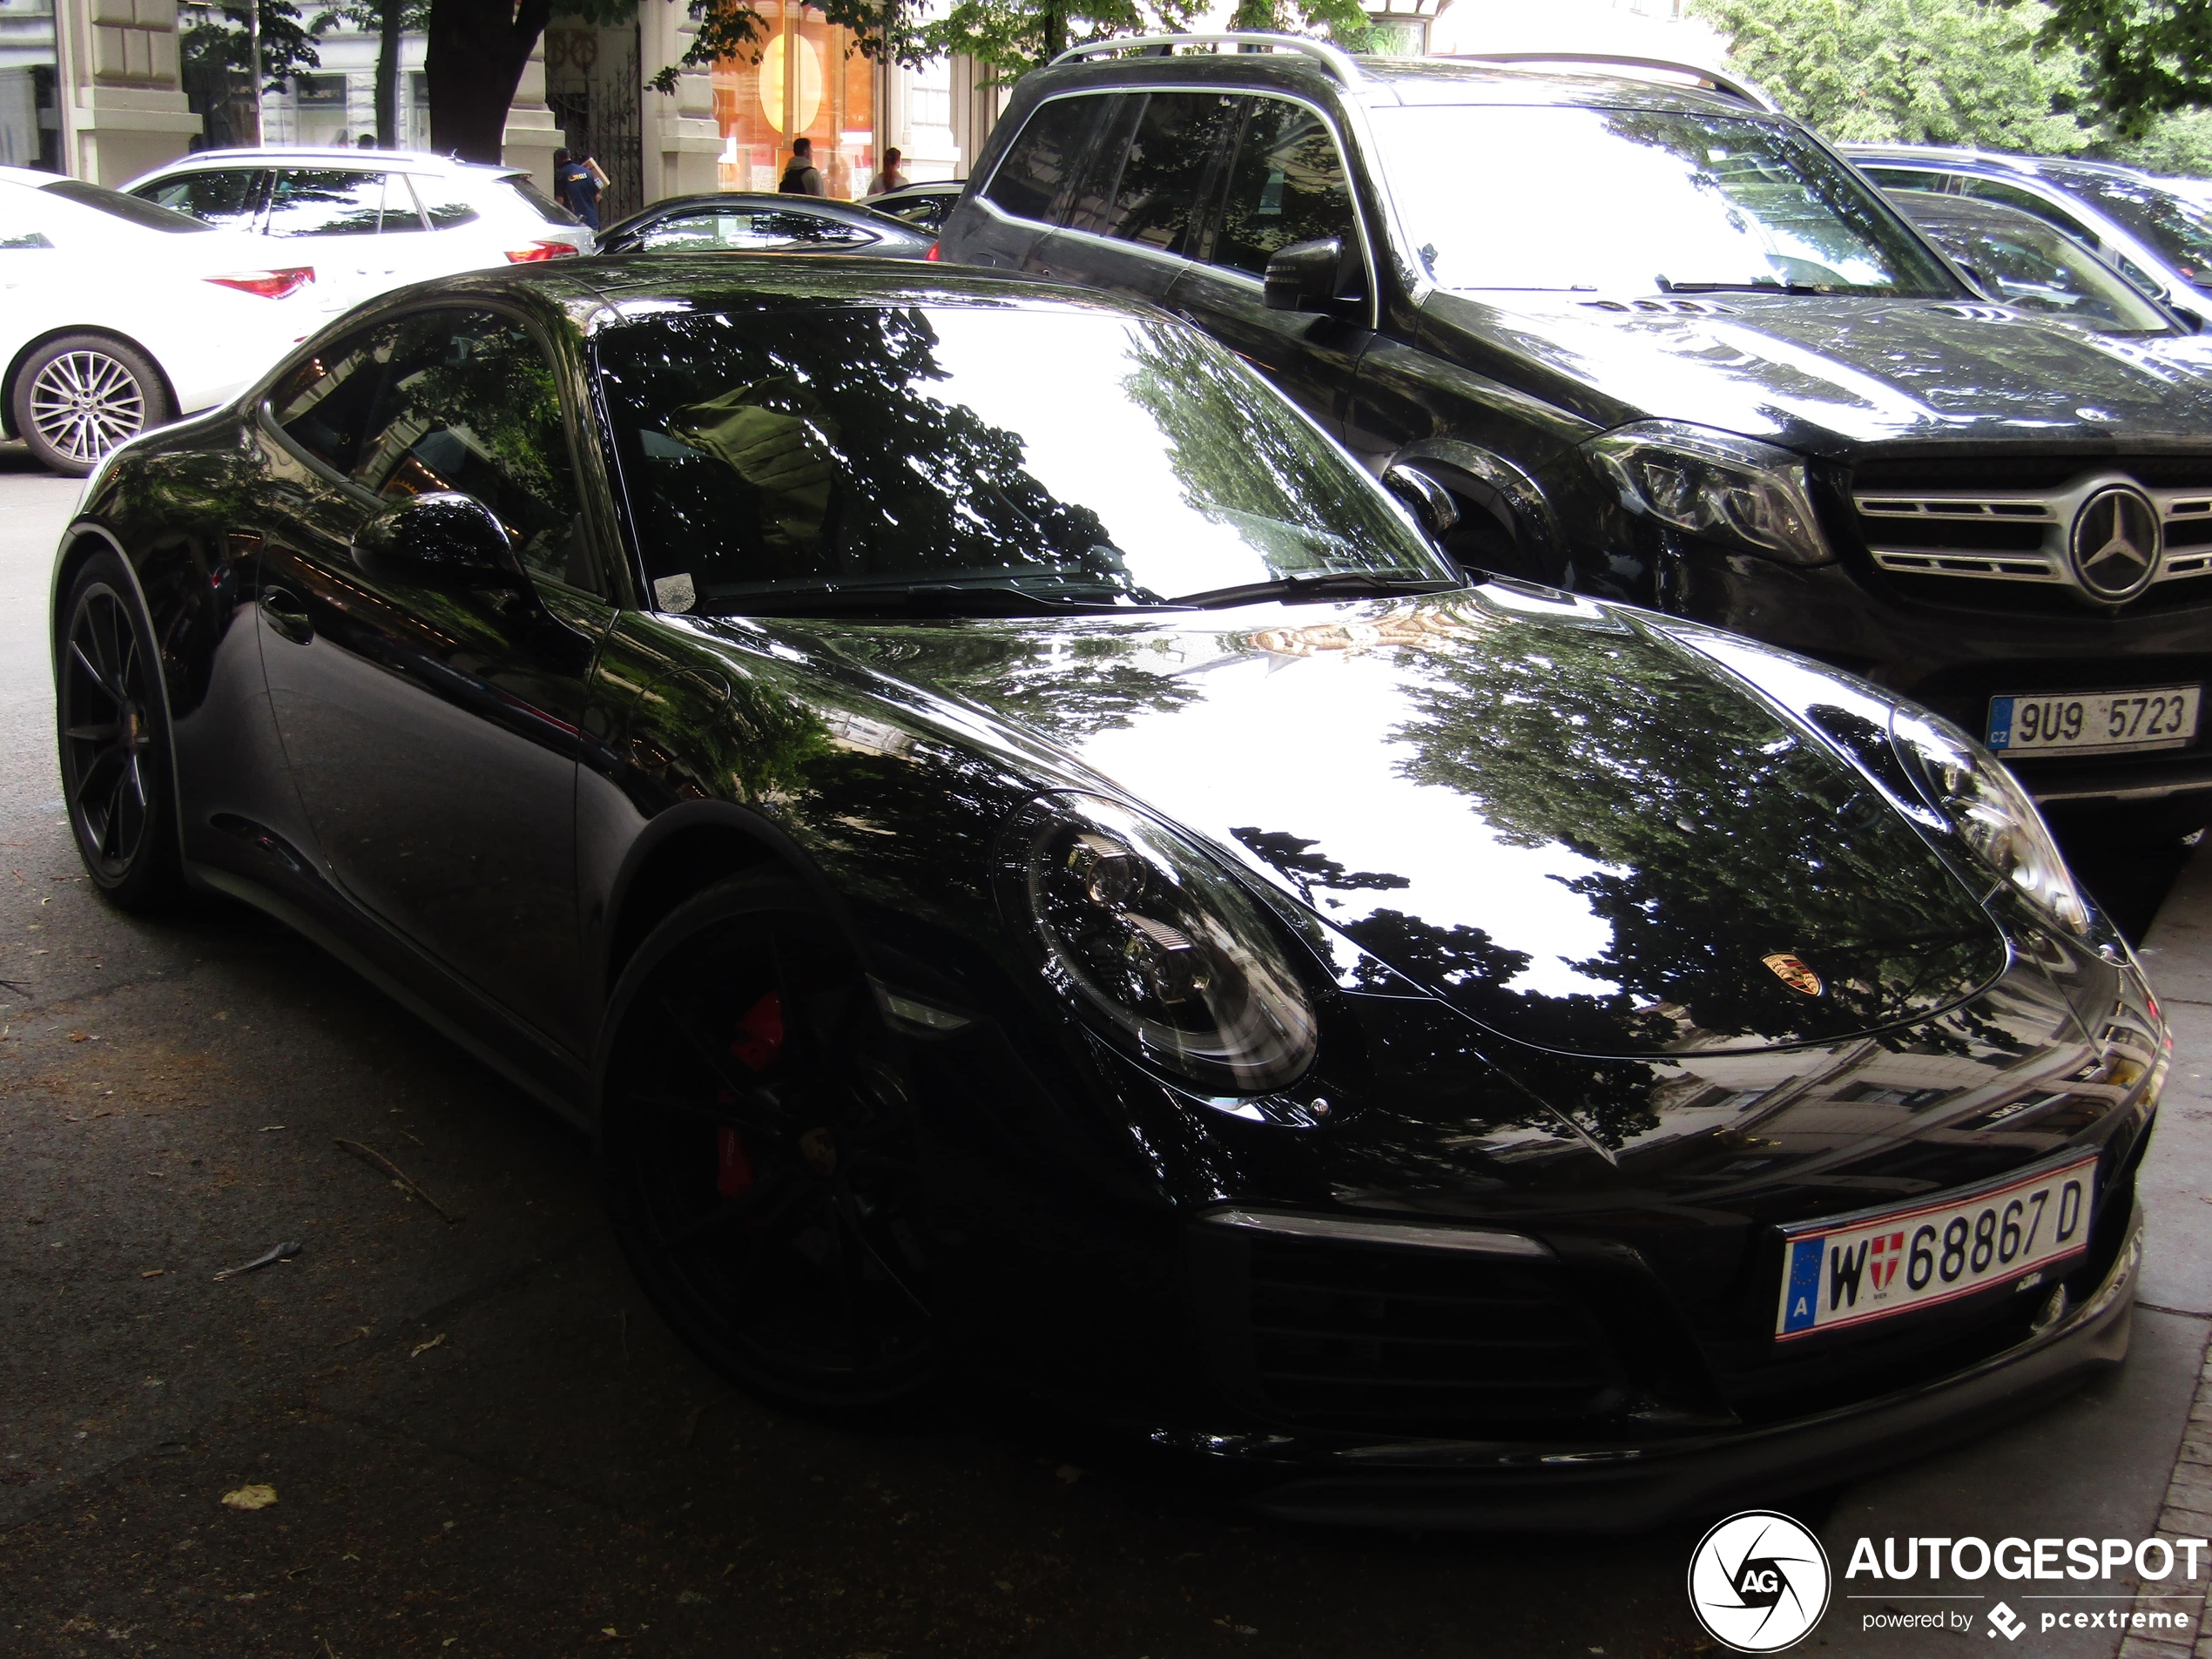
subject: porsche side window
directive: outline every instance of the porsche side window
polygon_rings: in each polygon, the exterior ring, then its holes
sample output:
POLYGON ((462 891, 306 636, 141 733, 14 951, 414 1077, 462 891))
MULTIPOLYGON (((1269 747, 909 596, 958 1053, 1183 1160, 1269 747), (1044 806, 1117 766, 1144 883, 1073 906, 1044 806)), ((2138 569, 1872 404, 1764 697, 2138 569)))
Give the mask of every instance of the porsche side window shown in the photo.
POLYGON ((1255 98, 1230 178, 1211 254, 1212 262, 1264 276, 1270 255, 1298 241, 1336 237, 1352 248, 1359 235, 1346 172, 1331 130, 1317 111, 1279 98, 1255 98))
POLYGON ((594 592, 604 591, 580 533, 577 496, 557 384, 552 366, 520 322, 498 314, 468 309, 418 312, 389 327, 385 363, 350 474, 355 483, 388 500, 435 491, 459 491, 480 500, 503 523, 525 567, 534 577, 594 592))
POLYGON ((1050 223, 1073 172, 1081 161, 1087 140, 1108 107, 1106 98, 1073 96, 1047 101, 1035 111, 997 167, 983 196, 1005 212, 1016 218, 1050 223))
POLYGON ((296 447, 341 475, 353 472, 368 418, 389 352, 391 328, 364 331, 341 341, 298 365, 271 395, 267 404, 269 417, 296 447))

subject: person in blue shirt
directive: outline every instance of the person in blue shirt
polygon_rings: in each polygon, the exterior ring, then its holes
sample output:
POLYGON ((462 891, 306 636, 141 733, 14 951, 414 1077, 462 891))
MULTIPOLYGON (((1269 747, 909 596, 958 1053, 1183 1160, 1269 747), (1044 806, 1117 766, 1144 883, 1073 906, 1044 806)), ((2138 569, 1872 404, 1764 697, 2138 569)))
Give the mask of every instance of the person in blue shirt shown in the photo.
POLYGON ((587 152, 556 152, 555 162, 556 198, 583 224, 595 231, 600 227, 599 200, 600 187, 587 152))

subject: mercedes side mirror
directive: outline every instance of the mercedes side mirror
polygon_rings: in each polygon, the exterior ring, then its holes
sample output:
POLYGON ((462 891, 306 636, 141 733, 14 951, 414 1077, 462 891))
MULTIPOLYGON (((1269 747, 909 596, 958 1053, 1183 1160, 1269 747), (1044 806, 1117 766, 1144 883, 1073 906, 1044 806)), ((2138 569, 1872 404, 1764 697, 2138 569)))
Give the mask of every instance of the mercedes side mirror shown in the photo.
POLYGON ((422 586, 465 590, 513 590, 528 586, 528 579, 503 526, 485 505, 469 494, 428 491, 382 509, 363 523, 352 542, 354 561, 370 577, 422 586))
POLYGON ((1346 252, 1341 238, 1329 238, 1291 244, 1271 255, 1264 273, 1264 304, 1270 310, 1329 314, 1362 298, 1356 275, 1348 277, 1346 252))
POLYGON ((1380 478, 1384 485, 1407 506, 1433 540, 1439 540, 1459 523, 1460 516, 1457 503, 1449 491, 1428 475, 1410 465, 1400 463, 1388 467, 1380 478))

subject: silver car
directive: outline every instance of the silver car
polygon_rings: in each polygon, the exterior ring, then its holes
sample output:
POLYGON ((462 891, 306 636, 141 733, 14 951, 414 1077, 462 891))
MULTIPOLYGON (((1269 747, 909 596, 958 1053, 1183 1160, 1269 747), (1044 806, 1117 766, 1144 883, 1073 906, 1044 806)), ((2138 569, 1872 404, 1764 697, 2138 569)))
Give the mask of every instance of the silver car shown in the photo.
POLYGON ((203 152, 179 158, 126 184, 126 192, 217 226, 295 243, 285 256, 315 266, 317 296, 324 310, 343 310, 394 287, 472 269, 589 253, 596 247, 592 232, 536 189, 525 172, 420 152, 339 148, 241 149, 203 152))
POLYGON ((2212 213, 2148 173, 2112 164, 1917 145, 1847 144, 1837 147, 1885 190, 1919 191, 1992 201, 2033 214, 2091 246, 2121 271, 2134 286, 2201 323, 2212 315, 2212 213))

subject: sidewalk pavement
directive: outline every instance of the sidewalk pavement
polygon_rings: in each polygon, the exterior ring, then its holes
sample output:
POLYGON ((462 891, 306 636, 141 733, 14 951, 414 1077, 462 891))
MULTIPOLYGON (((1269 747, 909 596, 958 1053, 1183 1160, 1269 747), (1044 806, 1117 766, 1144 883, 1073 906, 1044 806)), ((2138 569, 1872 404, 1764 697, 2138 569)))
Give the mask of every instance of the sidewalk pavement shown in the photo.
POLYGON ((2141 954, 2175 1037, 2174 1062, 2139 1188, 2146 1212, 2146 1254, 2128 1365, 2028 1420, 1844 1491, 1821 1530, 1838 1577, 1822 1644, 1839 1654, 1898 1654, 1897 1632, 1864 1629, 1863 1612, 1970 1608, 1976 1637, 1993 1635, 1983 1616, 2002 1599, 2028 1622, 2035 1659, 2212 1659, 2212 1637, 2202 1636, 2206 1581, 2094 1584, 2108 1600, 2038 1594, 2093 1588, 2072 1583, 1921 1581, 1902 1588, 1945 1599, 1916 1602, 1842 1574, 1858 1537, 2212 1537, 2212 1373, 2204 1352, 2212 1329, 2212 853, 2200 853, 2182 872, 2148 934, 2141 954), (2040 1629, 2041 1613, 2128 1607, 2189 1613, 2189 1630, 2152 1637, 2110 1630, 2040 1629))

